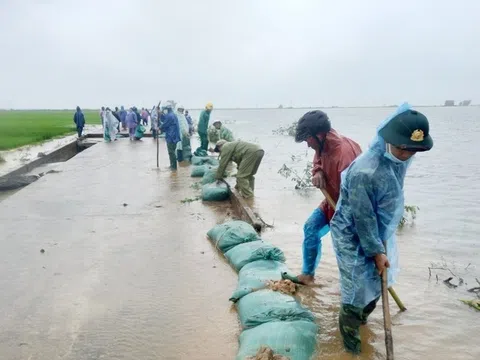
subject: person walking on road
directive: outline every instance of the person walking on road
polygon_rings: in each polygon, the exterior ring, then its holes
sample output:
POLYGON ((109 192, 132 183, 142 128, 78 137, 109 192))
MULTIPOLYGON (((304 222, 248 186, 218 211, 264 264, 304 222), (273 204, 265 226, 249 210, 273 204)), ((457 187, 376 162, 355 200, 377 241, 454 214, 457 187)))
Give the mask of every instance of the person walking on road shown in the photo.
POLYGON ((85 125, 85 119, 84 115, 79 106, 77 106, 76 109, 73 120, 76 125, 77 134, 79 139, 82 135, 83 129, 85 125))
MULTIPOLYGON (((338 200, 340 190, 341 172, 348 167, 353 160, 361 154, 361 147, 353 140, 341 135, 331 128, 331 123, 326 113, 316 110, 305 113, 297 123, 295 138, 296 142, 306 142, 309 147, 315 150, 312 173, 312 182, 315 187, 323 189, 331 196, 334 201, 338 200)), ((302 284, 309 285, 314 283, 315 271, 321 259, 322 239, 329 231, 329 223, 335 211, 325 198, 311 214, 304 225, 303 258, 302 274, 297 277, 302 284)))
POLYGON ((212 103, 208 103, 205 107, 205 109, 201 112, 199 120, 198 125, 197 131, 200 137, 200 140, 201 144, 197 151, 200 149, 207 151, 208 149, 208 129, 210 116, 213 109, 213 105, 212 103))
POLYGON ((129 109, 126 118, 126 122, 129 132, 129 134, 130 140, 134 140, 135 132, 138 122, 139 124, 139 119, 137 119, 137 117, 132 106, 132 108, 129 109))
POLYGON ((177 118, 173 112, 173 108, 171 103, 168 103, 164 106, 162 106, 162 112, 160 120, 161 121, 160 128, 165 135, 165 139, 167 144, 167 148, 170 162, 170 168, 173 172, 177 170, 177 161, 176 152, 177 144, 181 141, 179 125, 177 118))
POLYGON ((264 150, 259 146, 255 144, 242 141, 227 142, 226 140, 221 140, 217 142, 214 151, 220 153, 220 162, 216 174, 216 180, 222 180, 226 169, 230 161, 233 161, 237 164, 238 168, 236 176, 236 185, 235 187, 239 192, 241 196, 247 199, 252 198, 254 194, 255 182, 255 176, 257 172, 264 155, 264 150))
POLYGON ((377 135, 369 149, 355 160, 342 174, 341 190, 335 214, 330 224, 332 238, 340 274, 341 302, 339 318, 339 325, 345 349, 350 353, 359 354, 361 347, 359 329, 373 311, 381 295, 381 275, 388 267, 388 288, 394 284, 398 271, 398 253, 396 247, 395 232, 404 214, 404 195, 403 188, 406 172, 417 152, 429 151, 433 146, 433 141, 429 133, 429 123, 427 118, 419 112, 411 109, 408 104, 402 104, 394 114, 381 123, 377 131, 377 135))

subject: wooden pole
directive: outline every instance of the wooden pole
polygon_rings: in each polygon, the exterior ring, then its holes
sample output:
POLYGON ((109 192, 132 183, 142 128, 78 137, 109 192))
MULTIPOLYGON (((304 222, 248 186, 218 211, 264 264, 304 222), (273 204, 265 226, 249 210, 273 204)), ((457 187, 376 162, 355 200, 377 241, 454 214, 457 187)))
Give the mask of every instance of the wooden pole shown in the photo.
POLYGON ((157 159, 156 157, 157 163, 157 168, 159 168, 159 132, 157 129, 156 145, 156 151, 157 159))
MULTIPOLYGON (((388 270, 389 269, 385 268, 382 273, 381 279, 382 298, 382 302, 384 321, 385 341, 387 357, 385 358, 388 360, 394 360, 393 343, 392 331, 391 324, 391 320, 389 308, 388 285, 388 270)), ((386 243, 384 242, 385 250, 386 248, 386 243)))
MULTIPOLYGON (((388 291, 391 295, 402 312, 407 310, 403 303, 398 296, 395 291, 391 286, 389 289, 388 287, 388 291)), ((336 206, 335 202, 331 197, 326 190, 322 188, 321 190, 327 201, 331 207, 335 210, 336 206)))
MULTIPOLYGON (((158 113, 157 116, 158 116, 157 123, 158 124, 156 124, 158 128, 156 131, 156 139, 157 163, 157 168, 159 168, 159 141, 160 129, 158 125, 160 117, 160 113, 158 113)), ((160 107, 161 101, 160 99, 157 106, 160 107)), ((153 124, 152 125, 153 127, 153 124)))

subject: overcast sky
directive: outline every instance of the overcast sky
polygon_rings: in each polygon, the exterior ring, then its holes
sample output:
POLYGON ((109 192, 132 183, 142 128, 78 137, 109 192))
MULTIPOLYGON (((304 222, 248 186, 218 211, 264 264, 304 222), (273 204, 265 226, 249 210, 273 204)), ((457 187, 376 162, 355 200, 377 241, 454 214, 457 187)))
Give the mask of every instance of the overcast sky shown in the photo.
POLYGON ((216 107, 294 106, 367 105, 397 104, 405 100, 415 104, 438 104, 447 99, 473 99, 475 103, 480 101, 480 0, 362 0, 201 0, 110 0, 0 0, 0 108, 72 108, 78 105, 85 108, 121 105, 151 106, 160 99, 175 99, 189 108, 200 107, 211 100, 216 107))

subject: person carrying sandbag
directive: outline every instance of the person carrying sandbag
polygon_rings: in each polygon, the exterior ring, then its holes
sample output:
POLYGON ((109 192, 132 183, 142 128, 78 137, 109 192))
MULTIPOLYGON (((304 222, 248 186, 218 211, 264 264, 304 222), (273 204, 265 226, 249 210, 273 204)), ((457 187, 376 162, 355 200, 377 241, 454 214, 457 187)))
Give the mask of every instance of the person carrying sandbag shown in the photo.
POLYGON ((238 169, 236 177, 236 185, 235 187, 239 192, 241 196, 247 199, 253 197, 255 184, 255 175, 257 172, 264 155, 264 150, 259 146, 255 144, 242 141, 227 142, 226 140, 221 140, 217 142, 214 152, 220 153, 220 162, 216 174, 216 180, 222 180, 226 169, 230 161, 234 161, 237 165, 238 169))

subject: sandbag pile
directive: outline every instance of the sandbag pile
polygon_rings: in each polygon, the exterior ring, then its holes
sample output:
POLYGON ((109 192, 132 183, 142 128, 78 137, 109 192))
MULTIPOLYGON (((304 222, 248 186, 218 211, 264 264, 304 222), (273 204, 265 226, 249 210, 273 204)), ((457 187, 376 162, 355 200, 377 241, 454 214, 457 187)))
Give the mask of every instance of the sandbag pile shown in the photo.
POLYGON ((245 360, 255 356, 262 347, 267 347, 277 354, 291 360, 310 360, 315 350, 317 327, 314 316, 311 311, 305 308, 292 296, 272 289, 278 290, 282 281, 289 282, 296 279, 285 264, 285 256, 280 249, 267 242, 263 241, 251 225, 243 221, 233 220, 216 226, 207 233, 208 237, 215 247, 221 251, 233 268, 239 272, 239 280, 237 288, 229 299, 236 305, 243 331, 239 339, 240 345, 236 360, 245 360))

